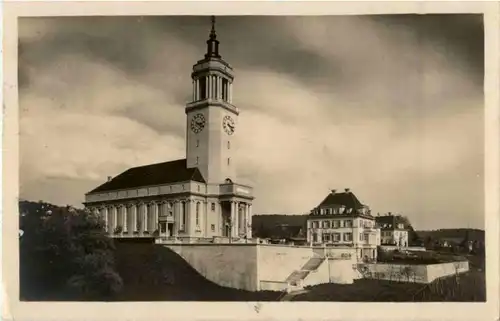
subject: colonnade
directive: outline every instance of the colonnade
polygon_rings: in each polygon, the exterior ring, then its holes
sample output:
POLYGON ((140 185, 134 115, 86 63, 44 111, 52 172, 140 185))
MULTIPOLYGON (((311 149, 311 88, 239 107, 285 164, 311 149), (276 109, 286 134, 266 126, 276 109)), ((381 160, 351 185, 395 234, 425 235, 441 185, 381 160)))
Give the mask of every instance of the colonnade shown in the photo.
MULTIPOLYGON (((216 230, 209 233, 210 228, 207 215, 212 214, 207 201, 194 199, 179 199, 177 200, 171 200, 151 201, 147 202, 141 201, 118 203, 93 206, 88 207, 93 213, 100 216, 105 221, 105 227, 109 234, 118 235, 122 234, 127 235, 151 235, 160 229, 159 222, 162 221, 171 224, 171 236, 180 236, 205 237, 214 233, 219 234, 216 230)), ((251 238, 251 227, 252 205, 249 203, 238 201, 229 201, 230 206, 231 232, 231 237, 244 237, 251 238)), ((223 202, 217 202, 220 209, 223 202)))
POLYGON ((198 101, 204 99, 224 100, 230 103, 232 102, 232 83, 225 78, 221 77, 217 75, 210 74, 193 80, 193 90, 192 97, 193 101, 198 101), (202 97, 201 94, 200 85, 202 84, 201 79, 205 79, 204 85, 205 87, 205 97, 202 97))
POLYGON ((186 200, 138 202, 129 202, 118 204, 112 204, 100 206, 88 207, 92 212, 99 215, 104 221, 106 230, 111 234, 152 234, 159 229, 158 225, 160 215, 165 217, 174 224, 174 231, 183 230, 186 220, 181 217, 185 215, 186 204, 193 200, 186 200))
POLYGON ((231 220, 232 224, 231 235, 233 237, 241 237, 246 236, 247 238, 251 238, 251 227, 252 205, 249 203, 237 201, 230 201, 231 211, 231 220))

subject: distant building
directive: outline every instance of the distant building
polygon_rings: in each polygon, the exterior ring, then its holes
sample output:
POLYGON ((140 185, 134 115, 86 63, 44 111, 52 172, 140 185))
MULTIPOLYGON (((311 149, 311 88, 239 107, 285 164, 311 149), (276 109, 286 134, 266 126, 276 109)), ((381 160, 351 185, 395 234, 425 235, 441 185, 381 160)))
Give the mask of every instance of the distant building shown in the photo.
POLYGON ((358 260, 371 259, 376 259, 377 255, 377 246, 380 245, 380 230, 375 227, 375 217, 372 216, 368 206, 362 204, 354 194, 349 189, 345 189, 345 192, 337 193, 336 190, 332 190, 319 205, 312 210, 307 220, 307 239, 308 243, 314 245, 354 247, 356 250, 358 260))
POLYGON ((407 247, 409 240, 409 227, 403 217, 399 215, 394 215, 390 212, 386 215, 376 217, 376 222, 379 227, 381 231, 381 245, 394 245, 398 247, 407 247))

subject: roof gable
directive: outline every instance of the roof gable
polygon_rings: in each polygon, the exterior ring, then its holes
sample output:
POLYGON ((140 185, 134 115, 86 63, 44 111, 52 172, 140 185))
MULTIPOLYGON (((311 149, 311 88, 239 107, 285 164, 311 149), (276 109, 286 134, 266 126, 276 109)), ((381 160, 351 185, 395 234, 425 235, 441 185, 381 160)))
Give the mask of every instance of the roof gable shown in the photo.
POLYGON ((205 180, 198 168, 187 168, 187 163, 186 159, 182 159, 172 161, 136 167, 129 169, 89 192, 88 194, 122 189, 135 188, 146 186, 158 185, 175 183, 185 181, 195 181, 205 183, 205 180))

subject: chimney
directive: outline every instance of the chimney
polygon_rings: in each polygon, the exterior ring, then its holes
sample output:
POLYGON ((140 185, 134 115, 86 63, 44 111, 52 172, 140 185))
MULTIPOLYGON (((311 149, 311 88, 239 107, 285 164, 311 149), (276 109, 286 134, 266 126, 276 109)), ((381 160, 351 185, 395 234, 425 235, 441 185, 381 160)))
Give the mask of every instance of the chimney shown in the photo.
POLYGON ((336 189, 331 189, 331 194, 335 194, 336 193, 336 189))
POLYGON ((345 188, 345 192, 349 192, 351 190, 349 188, 345 188))
POLYGON ((112 180, 112 176, 108 176, 107 178, 107 182, 110 182, 112 180))
POLYGON ((389 214, 387 215, 392 216, 392 213, 390 212, 387 213, 389 214))

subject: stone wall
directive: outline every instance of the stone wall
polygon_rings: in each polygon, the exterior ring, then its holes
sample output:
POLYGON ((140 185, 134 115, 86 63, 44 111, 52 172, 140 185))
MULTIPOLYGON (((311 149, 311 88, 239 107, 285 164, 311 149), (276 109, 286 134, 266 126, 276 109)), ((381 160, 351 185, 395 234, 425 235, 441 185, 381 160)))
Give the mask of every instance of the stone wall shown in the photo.
POLYGON ((370 278, 406 282, 425 283, 429 283, 438 278, 465 272, 469 270, 469 265, 467 261, 462 262, 457 262, 437 264, 421 265, 388 264, 379 263, 373 264, 364 264, 360 265, 360 270, 364 278, 370 278))
POLYGON ((260 285, 257 273, 257 245, 252 244, 170 244, 165 246, 176 252, 182 257, 196 270, 207 279, 219 285, 240 289, 254 291, 258 290, 260 285))
POLYGON ((258 279, 264 281, 275 281, 282 282, 286 280, 288 276, 296 270, 300 270, 303 265, 314 255, 310 247, 299 247, 285 246, 266 244, 262 244, 258 246, 258 279))

